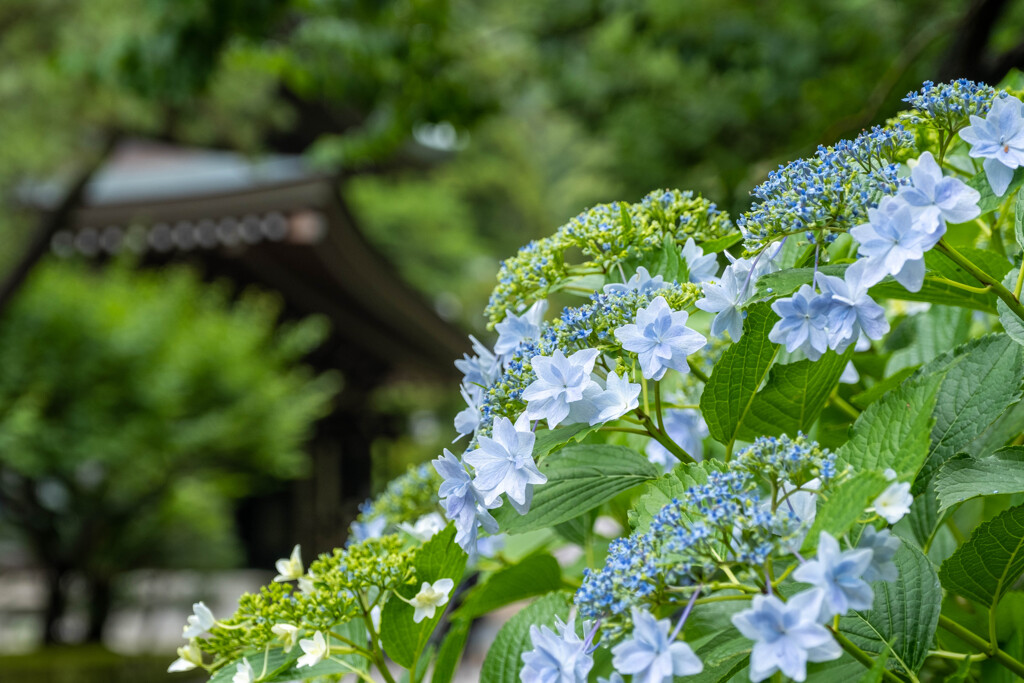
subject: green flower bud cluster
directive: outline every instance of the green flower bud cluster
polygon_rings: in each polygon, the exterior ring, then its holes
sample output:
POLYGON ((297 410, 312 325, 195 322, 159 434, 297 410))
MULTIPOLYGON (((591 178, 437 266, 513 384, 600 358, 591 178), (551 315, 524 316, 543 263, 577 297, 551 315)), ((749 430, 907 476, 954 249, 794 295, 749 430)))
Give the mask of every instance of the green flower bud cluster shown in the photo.
POLYGON ((502 264, 498 274, 498 285, 493 291, 485 311, 491 326, 502 320, 508 311, 521 312, 533 302, 543 298, 573 277, 609 272, 618 264, 640 260, 646 255, 661 249, 667 236, 681 248, 691 236, 698 242, 714 241, 735 231, 727 214, 718 210, 715 204, 693 193, 676 190, 658 190, 648 194, 637 204, 615 202, 596 206, 582 213, 558 229, 552 236, 530 242, 502 264), (583 260, 577 263, 567 261, 568 250, 582 252, 583 260))
POLYGON ((197 640, 202 651, 215 655, 211 670, 215 670, 237 659, 245 653, 273 645, 282 645, 280 637, 272 631, 274 625, 283 624, 297 627, 307 635, 317 631, 329 632, 336 625, 362 616, 372 598, 406 585, 415 583, 415 571, 412 563, 415 546, 411 546, 396 535, 389 535, 334 549, 331 554, 323 554, 310 565, 307 575, 299 580, 298 590, 291 583, 273 583, 263 587, 256 593, 246 593, 241 596, 238 609, 232 617, 217 622, 206 637, 197 640))
POLYGON ((378 518, 383 518, 389 526, 405 523, 413 523, 422 516, 439 510, 439 501, 437 492, 442 480, 435 470, 427 464, 412 466, 403 474, 389 482, 386 488, 372 503, 364 505, 357 521, 364 524, 378 518))

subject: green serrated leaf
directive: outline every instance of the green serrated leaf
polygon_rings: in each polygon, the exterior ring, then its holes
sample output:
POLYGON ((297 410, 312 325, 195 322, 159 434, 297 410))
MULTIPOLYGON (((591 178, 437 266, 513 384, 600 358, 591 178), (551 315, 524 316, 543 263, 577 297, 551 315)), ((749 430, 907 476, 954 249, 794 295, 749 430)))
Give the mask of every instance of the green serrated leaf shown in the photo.
POLYGON ((705 639, 696 647, 695 653, 705 666, 701 673, 685 677, 686 683, 723 683, 730 680, 748 665, 752 642, 744 637, 734 628, 729 628, 705 639))
POLYGON ((454 620, 442 643, 438 653, 431 679, 431 683, 450 683, 457 668, 467 641, 471 624, 470 620, 454 620))
POLYGON ((891 467, 900 479, 906 481, 913 478, 927 455, 930 442, 929 437, 933 422, 931 415, 942 379, 942 374, 929 374, 903 384, 873 403, 861 414, 852 427, 849 441, 838 450, 837 458, 841 464, 851 465, 855 471, 869 470, 882 471, 891 467))
POLYGON ((809 549, 817 547, 821 532, 827 532, 837 538, 848 532, 869 505, 888 486, 888 479, 879 471, 862 470, 857 472, 848 480, 843 482, 831 495, 828 499, 819 501, 814 522, 804 541, 804 548, 809 549))
POLYGON ((1024 187, 1018 193, 1014 206, 1014 231, 1016 240, 1019 247, 1024 251, 1024 187))
POLYGON ((502 569, 490 576, 487 580, 473 588, 467 595, 463 604, 455 614, 455 618, 471 620, 510 603, 556 590, 561 585, 561 570, 555 558, 549 554, 543 553, 529 556, 516 564, 502 569))
MULTIPOLYGON (((437 609, 434 618, 424 620, 417 624, 413 622, 414 608, 402 600, 392 597, 384 606, 381 621, 381 639, 385 650, 392 660, 407 668, 412 667, 426 646, 432 632, 442 617, 444 609, 437 609)), ((437 534, 423 545, 414 556, 413 563, 416 574, 416 583, 397 589, 397 593, 407 599, 412 599, 418 592, 423 582, 432 583, 443 578, 450 578, 458 585, 465 569, 467 555, 454 541, 456 531, 452 524, 437 534)))
MULTIPOLYGON (((1018 344, 1024 345, 1024 323, 1000 298, 996 305, 1000 321, 1006 333, 1018 344)), ((1011 291, 1015 291, 1018 275, 1017 270, 1010 270, 1001 283, 1011 291)))
POLYGON ((988 458, 974 458, 965 454, 961 454, 945 462, 936 475, 934 481, 940 513, 964 501, 980 496, 1002 494, 1012 494, 1024 492, 1024 447, 1005 448, 988 458))
POLYGON ((784 434, 795 437, 797 432, 807 432, 817 419, 829 396, 837 384, 854 349, 850 347, 844 355, 829 351, 816 361, 805 360, 783 365, 776 364, 771 369, 767 383, 756 395, 742 423, 739 437, 744 440, 751 441, 758 436, 766 435, 777 436, 784 434))
POLYGON ((515 534, 546 528, 565 522, 599 506, 620 493, 659 476, 660 470, 644 456, 626 447, 606 444, 570 445, 547 457, 538 467, 548 479, 547 483, 535 487, 533 499, 528 514, 520 516, 509 505, 497 510, 495 516, 503 532, 515 534))
POLYGON ((571 598, 569 593, 551 593, 539 599, 519 612, 505 623, 498 633, 484 660, 481 672, 481 680, 490 683, 520 683, 520 672, 523 665, 520 655, 532 649, 529 631, 531 625, 546 625, 553 628, 555 616, 567 620, 571 598))
POLYGON ((944 462, 959 452, 971 452, 971 443, 985 432, 992 423, 1010 406, 1021 399, 1021 371, 1024 349, 1005 335, 988 335, 957 348, 922 368, 924 374, 933 373, 938 368, 947 367, 936 401, 933 413, 935 420, 931 436, 932 446, 915 483, 914 492, 918 493, 944 462))
POLYGON ((1024 506, 1017 506, 980 525, 956 552, 942 564, 939 574, 943 585, 947 590, 971 599, 988 608, 994 607, 1024 571, 1024 506))
MULTIPOLYGON (((893 279, 889 278, 871 288, 870 293, 873 297, 915 301, 919 301, 984 311, 990 313, 995 313, 996 296, 990 292, 972 292, 926 277, 920 292, 909 292, 893 279)), ((926 276, 935 276, 977 287, 981 284, 969 273, 958 266, 945 255, 936 249, 925 253, 926 276)), ((1005 258, 992 251, 957 246, 958 250, 969 258, 983 270, 997 278, 1001 278, 1009 265, 1005 258)))
POLYGON ((756 393, 763 383, 780 347, 768 341, 768 334, 777 319, 767 303, 759 303, 748 309, 742 338, 727 349, 716 364, 700 398, 700 407, 712 437, 724 444, 732 444, 738 436, 742 423, 752 404, 756 393))
POLYGON ((900 573, 896 582, 879 581, 872 584, 875 596, 871 610, 853 613, 840 618, 839 629, 863 650, 874 657, 890 654, 890 666, 897 666, 911 672, 918 671, 926 658, 934 638, 942 602, 942 590, 932 564, 917 548, 904 543, 893 559, 900 573))

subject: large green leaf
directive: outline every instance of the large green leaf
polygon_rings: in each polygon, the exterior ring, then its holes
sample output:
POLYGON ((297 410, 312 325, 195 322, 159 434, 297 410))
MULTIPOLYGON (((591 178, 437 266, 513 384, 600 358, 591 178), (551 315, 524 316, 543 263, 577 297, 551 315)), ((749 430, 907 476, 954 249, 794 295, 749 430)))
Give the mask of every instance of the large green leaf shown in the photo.
POLYGON ((921 372, 925 373, 948 364, 936 401, 933 413, 935 420, 931 435, 932 445, 915 485, 915 492, 919 492, 944 462, 960 452, 971 452, 971 443, 985 432, 992 423, 1011 405, 1021 398, 1021 378, 1023 349, 1006 335, 988 335, 959 348, 925 366, 921 372))
MULTIPOLYGON (((310 667, 297 668, 294 663, 302 653, 297 646, 290 654, 290 666, 279 670, 273 677, 261 678, 260 682, 275 683, 283 683, 298 680, 312 679, 318 677, 369 671, 370 661, 360 654, 332 654, 330 659, 326 659, 310 667)), ((356 643, 366 643, 368 635, 364 624, 358 620, 353 620, 334 626, 331 630, 356 643)), ((329 638, 332 645, 343 645, 340 641, 329 638)), ((253 662, 254 668, 258 674, 260 670, 253 662)))
POLYGON ((1014 203, 1014 232, 1017 244, 1024 251, 1024 189, 1021 189, 1018 193, 1017 197, 1014 203))
POLYGON ((570 445, 552 454, 540 464, 539 468, 548 478, 547 483, 535 487, 533 499, 528 514, 520 516, 509 505, 497 511, 496 517, 502 530, 509 533, 520 533, 551 527, 574 518, 604 503, 620 493, 659 476, 660 470, 644 456, 624 446, 601 444, 570 445))
MULTIPOLYGON (((888 278, 870 289, 870 294, 875 297, 928 302, 943 305, 974 309, 994 313, 996 298, 991 292, 970 292, 949 284, 941 283, 927 277, 919 292, 909 292, 898 283, 888 278)), ((977 287, 981 286, 975 277, 958 266, 944 254, 936 250, 925 253, 925 262, 929 276, 936 276, 971 286, 977 287)), ((989 250, 982 250, 965 247, 958 247, 959 251, 970 259, 984 271, 999 279, 1004 275, 1009 265, 1005 258, 989 250)))
MULTIPOLYGON (((381 622, 381 638, 385 651, 397 663, 407 668, 411 668, 425 647, 432 633, 445 610, 438 608, 433 618, 423 620, 418 624, 413 622, 414 608, 402 600, 392 597, 384 606, 381 622)), ((416 574, 416 583, 397 589, 398 594, 407 599, 412 599, 419 591, 423 582, 433 583, 442 578, 452 579, 457 587, 464 572, 467 556, 454 541, 455 528, 450 524, 446 529, 438 533, 421 547, 414 556, 413 563, 416 574)))
POLYGON ((900 480, 907 481, 915 476, 928 452, 933 421, 931 415, 942 379, 941 374, 929 374, 907 382, 869 405, 852 426, 850 440, 840 448, 837 454, 839 462, 851 465, 855 471, 893 469, 900 480))
POLYGON ((1024 492, 1024 447, 1011 447, 999 451, 991 457, 983 458, 975 458, 962 454, 947 461, 940 469, 933 480, 940 507, 938 511, 943 512, 953 506, 966 500, 980 496, 1000 494, 1012 494, 1024 492))
POLYGON ((457 667, 468 639, 471 621, 467 620, 454 620, 438 652, 431 679, 431 683, 450 683, 457 667))
POLYGON ((516 614, 500 629, 484 660, 481 672, 481 680, 490 683, 520 683, 520 672, 523 665, 521 657, 523 653, 533 649, 529 633, 531 625, 546 625, 554 630, 554 621, 556 616, 565 621, 568 615, 571 596, 566 593, 551 593, 539 599, 516 614))
POLYGON ((922 665, 932 644, 941 609, 942 591, 933 564, 916 548, 905 542, 893 558, 899 572, 899 578, 894 582, 877 581, 872 585, 875 595, 871 610, 852 613, 840 618, 839 629, 871 656, 881 656, 890 651, 890 665, 916 672, 922 665))
POLYGON ((980 525, 957 551, 943 563, 940 572, 942 584, 947 590, 969 598, 988 608, 994 607, 1024 571, 1024 506, 1017 506, 980 525))
MULTIPOLYGON (((811 284, 815 273, 815 268, 791 268, 767 274, 758 278, 755 284, 754 298, 776 298, 789 296, 799 289, 803 284, 811 284)), ((842 277, 850 264, 821 265, 817 271, 825 275, 842 277)))
POLYGON ((483 615, 493 610, 516 601, 553 591, 559 588, 561 583, 561 570, 555 558, 549 554, 541 553, 527 557, 518 563, 494 573, 487 580, 473 588, 467 595, 463 604, 455 614, 456 618, 469 620, 483 615))
POLYGON ((731 444, 738 436, 742 423, 750 408, 757 392, 765 380, 780 347, 768 341, 768 334, 777 319, 767 303, 753 305, 748 311, 742 338, 727 349, 716 364, 701 396, 700 407, 712 437, 725 444, 731 444))
POLYGON ((553 429, 537 430, 533 453, 535 461, 540 462, 550 453, 570 443, 579 442, 588 435, 600 427, 600 425, 591 426, 585 423, 578 423, 570 425, 563 426, 553 429))
POLYGON ((709 240, 699 244, 705 254, 713 253, 717 253, 738 243, 742 240, 742 234, 737 232, 721 237, 717 239, 709 240))
POLYGON ((858 394, 854 395, 850 398, 850 403, 859 409, 863 410, 886 394, 904 383, 904 381, 914 374, 917 368, 913 367, 906 367, 876 383, 866 390, 858 394))
POLYGON ((704 665, 703 672, 683 679, 688 683, 723 683, 729 681, 747 666, 753 643, 742 635, 730 625, 730 627, 712 636, 704 638, 692 644, 695 649, 695 653, 704 665))
POLYGON ((829 396, 837 384, 853 351, 852 346, 842 355, 829 351, 816 361, 802 360, 795 363, 772 366, 766 385, 756 395, 741 425, 740 438, 749 441, 761 435, 777 436, 783 434, 794 436, 799 432, 807 432, 817 419, 829 396))

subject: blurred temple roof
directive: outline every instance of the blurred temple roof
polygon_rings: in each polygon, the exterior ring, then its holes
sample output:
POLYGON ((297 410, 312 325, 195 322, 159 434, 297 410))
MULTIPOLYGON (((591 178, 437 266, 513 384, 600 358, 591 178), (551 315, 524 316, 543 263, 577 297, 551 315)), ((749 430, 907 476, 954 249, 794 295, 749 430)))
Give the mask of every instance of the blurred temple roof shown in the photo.
POLYGON ((340 178, 311 169, 299 156, 270 156, 255 160, 230 152, 183 148, 136 140, 120 142, 88 180, 78 202, 68 207, 70 183, 54 180, 21 188, 22 201, 49 214, 48 249, 58 257, 83 257, 101 262, 125 251, 134 253, 144 267, 187 262, 209 279, 227 278, 241 287, 253 285, 282 295, 285 316, 326 315, 331 323, 331 336, 307 361, 316 368, 340 370, 345 383, 332 414, 319 423, 309 450, 314 464, 310 479, 294 482, 290 492, 244 503, 238 519, 252 564, 268 565, 297 539, 305 547, 325 550, 341 543, 358 504, 370 493, 371 443, 377 437, 396 433, 402 428, 372 411, 370 398, 374 388, 395 379, 456 382, 458 375, 452 362, 468 349, 465 333, 441 319, 420 294, 404 283, 391 266, 362 236, 340 193, 340 178))

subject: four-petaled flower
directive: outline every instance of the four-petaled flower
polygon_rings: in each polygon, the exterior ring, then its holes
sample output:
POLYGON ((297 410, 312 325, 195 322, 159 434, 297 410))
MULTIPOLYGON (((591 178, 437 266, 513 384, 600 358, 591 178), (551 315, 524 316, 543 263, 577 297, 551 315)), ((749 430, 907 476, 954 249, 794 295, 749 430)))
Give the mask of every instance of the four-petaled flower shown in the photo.
POLYGON ((911 185, 901 189, 897 197, 909 205, 921 221, 924 230, 932 232, 938 231, 944 233, 946 223, 958 224, 972 220, 980 215, 980 193, 956 177, 943 177, 941 168, 930 152, 925 152, 918 158, 917 163, 911 170, 911 185))
POLYGON ((890 524, 895 524, 909 512, 914 499, 910 492, 910 483, 893 482, 874 500, 873 505, 875 512, 885 519, 890 524))
POLYGON ((754 683, 765 680, 777 670, 796 681, 806 680, 806 662, 822 662, 837 659, 842 655, 842 650, 825 627, 818 622, 823 596, 822 591, 815 589, 798 593, 784 603, 775 595, 754 595, 751 608, 732 615, 732 622, 743 636, 755 641, 750 657, 750 680, 754 683))
POLYGON ((477 470, 473 484, 481 495, 485 506, 490 507, 502 493, 507 494, 510 501, 520 514, 527 513, 532 497, 532 485, 545 483, 548 479, 538 469, 532 455, 536 435, 527 429, 519 429, 519 422, 515 426, 506 417, 495 419, 491 437, 479 437, 479 448, 465 454, 463 459, 477 470))
POLYGON ((436 609, 447 604, 450 592, 454 587, 454 581, 450 578, 443 578, 431 583, 423 582, 420 590, 408 603, 414 607, 413 621, 418 624, 425 619, 432 619, 435 615, 436 609))
POLYGON ((300 545, 295 545, 289 558, 276 560, 275 565, 278 575, 274 577, 273 582, 284 582, 298 579, 304 575, 304 570, 301 558, 300 545))
POLYGON ((837 614, 841 615, 852 609, 861 610, 871 608, 873 601, 873 590, 863 577, 872 560, 872 551, 868 549, 858 549, 841 551, 838 541, 826 532, 822 532, 819 541, 817 559, 808 561, 797 568, 792 576, 798 581, 810 584, 823 591, 822 611, 823 616, 830 617, 837 614))
POLYGON ((617 419, 638 407, 639 403, 638 398, 642 385, 629 382, 628 378, 625 374, 620 378, 617 373, 612 372, 607 375, 605 390, 596 396, 593 400, 593 414, 588 421, 592 425, 617 419))
POLYGON ((668 619, 658 620, 648 611, 632 607, 633 631, 631 637, 612 648, 613 665, 618 672, 632 675, 635 683, 671 683, 674 676, 686 676, 700 673, 703 669, 703 664, 687 643, 680 641, 673 642, 669 635, 671 623, 668 619))
POLYGON ((615 329, 615 335, 625 350, 637 353, 643 374, 646 379, 660 380, 670 368, 684 373, 690 371, 685 357, 704 347, 707 341, 704 336, 685 326, 689 315, 684 311, 673 311, 662 296, 657 296, 648 307, 637 311, 635 322, 615 329))
POLYGON ((829 308, 829 298, 818 295, 810 285, 805 284, 790 297, 777 299, 770 307, 781 317, 769 333, 769 339, 774 343, 786 345, 787 351, 793 352, 799 349, 812 361, 816 360, 828 349, 828 338, 826 330, 826 315, 829 308))
POLYGON ((898 579, 899 571, 893 559, 901 544, 899 537, 892 535, 888 528, 877 531, 873 526, 867 525, 864 529, 858 543, 858 548, 872 550, 872 560, 862 578, 869 583, 881 580, 888 581, 894 581, 898 579))
POLYGON ((556 349, 551 356, 536 356, 531 359, 531 365, 538 378, 523 390, 522 398, 528 402, 524 415, 530 420, 546 419, 549 428, 553 428, 568 417, 571 409, 571 404, 583 400, 587 390, 599 391, 600 387, 590 375, 600 351, 596 349, 584 349, 566 357, 561 349, 556 349))
POLYGON ((924 253, 932 248, 944 234, 945 228, 928 231, 929 226, 916 217, 910 205, 898 198, 885 197, 877 208, 868 209, 869 222, 853 227, 849 233, 860 243, 859 254, 865 263, 865 282, 870 285, 880 281, 887 275, 891 275, 910 292, 920 291, 925 275, 924 253))
POLYGON ((187 623, 183 630, 183 638, 188 639, 196 637, 210 630, 214 625, 216 620, 210 609, 206 607, 204 603, 201 601, 193 605, 193 614, 187 618, 187 623))
POLYGON ((557 632, 546 626, 531 625, 529 633, 533 649, 521 655, 524 665, 520 672, 520 680, 524 683, 586 683, 588 674, 593 666, 593 658, 587 651, 586 643, 575 633, 574 618, 566 624, 556 617, 555 622, 557 632))
POLYGON ((329 646, 322 632, 316 631, 312 639, 303 639, 299 641, 299 645, 304 654, 299 657, 296 664, 296 668, 311 667, 319 663, 325 659, 329 653, 329 646))
POLYGON ((1012 179, 1015 169, 1024 165, 1024 119, 1021 101, 1015 97, 995 98, 987 117, 983 119, 975 115, 970 116, 971 125, 960 131, 960 137, 972 146, 968 155, 977 158, 984 158, 983 167, 995 196, 1002 196, 1006 191, 1012 179))
POLYGON ((843 278, 818 273, 817 282, 822 294, 826 296, 829 303, 827 323, 830 347, 841 354, 851 343, 856 342, 862 332, 870 339, 880 339, 889 329, 889 324, 885 317, 884 309, 871 298, 867 292, 872 283, 869 274, 870 264, 862 258, 848 267, 843 278))

